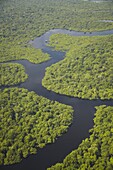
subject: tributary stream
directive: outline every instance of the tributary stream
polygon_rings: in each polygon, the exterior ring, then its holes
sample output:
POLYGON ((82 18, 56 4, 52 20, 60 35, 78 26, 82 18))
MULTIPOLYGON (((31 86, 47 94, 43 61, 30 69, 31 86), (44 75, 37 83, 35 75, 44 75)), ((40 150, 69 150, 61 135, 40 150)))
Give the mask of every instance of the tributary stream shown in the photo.
POLYGON ((65 53, 57 51, 47 46, 46 46, 50 36, 53 34, 57 33, 68 34, 74 36, 92 36, 113 34, 113 30, 112 30, 97 32, 88 33, 71 31, 67 30, 59 29, 55 29, 47 32, 41 36, 30 42, 35 48, 39 48, 43 50, 43 52, 50 54, 51 58, 51 59, 43 63, 39 64, 33 64, 26 60, 22 60, 14 61, 13 62, 22 64, 25 68, 27 74, 28 74, 29 78, 23 83, 22 83, 16 87, 22 87, 28 89, 29 91, 33 91, 42 96, 55 101, 72 106, 74 110, 74 115, 72 124, 69 128, 67 132, 60 137, 52 144, 48 144, 45 148, 41 149, 38 150, 36 155, 31 155, 21 161, 20 163, 12 165, 0 166, 0 170, 44 170, 58 162, 62 162, 65 157, 73 150, 77 148, 82 141, 84 139, 88 137, 89 137, 89 129, 93 127, 93 121, 95 110, 95 106, 103 105, 112 106, 113 106, 113 100, 85 100, 68 96, 59 94, 57 94, 54 92, 48 90, 42 86, 42 80, 45 74, 45 69, 55 63, 59 62, 59 61, 64 59, 65 53))

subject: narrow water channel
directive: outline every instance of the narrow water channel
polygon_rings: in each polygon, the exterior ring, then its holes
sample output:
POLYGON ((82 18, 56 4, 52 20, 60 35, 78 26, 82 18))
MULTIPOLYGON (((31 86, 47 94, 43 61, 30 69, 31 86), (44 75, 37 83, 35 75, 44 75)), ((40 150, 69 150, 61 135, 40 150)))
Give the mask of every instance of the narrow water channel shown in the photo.
POLYGON ((48 41, 50 36, 55 33, 61 33, 68 34, 74 36, 83 36, 83 35, 87 36, 102 35, 113 34, 113 30, 98 32, 88 33, 71 31, 59 29, 54 29, 56 30, 50 30, 40 37, 36 38, 34 41, 30 41, 30 42, 35 48, 39 48, 43 50, 43 52, 46 52, 50 54, 51 58, 50 60, 40 64, 33 64, 25 60, 23 60, 13 61, 13 62, 22 64, 25 68, 26 73, 30 76, 29 77, 26 82, 22 83, 16 87, 22 87, 27 89, 30 91, 34 91, 38 94, 51 100, 59 101, 58 102, 72 106, 74 110, 74 115, 73 122, 69 129, 68 128, 68 132, 64 134, 60 137, 52 144, 48 144, 45 148, 41 149, 39 149, 36 155, 31 155, 25 159, 23 159, 20 163, 13 165, 4 166, 0 166, 0 170, 46 170, 48 166, 49 167, 58 162, 61 162, 65 157, 68 154, 74 149, 76 149, 81 142, 81 141, 87 137, 89 137, 89 129, 93 127, 93 121, 95 110, 95 106, 103 105, 113 106, 113 100, 84 100, 64 95, 56 94, 55 92, 49 91, 45 88, 42 85, 42 80, 45 74, 45 69, 54 63, 55 63, 63 59, 65 55, 65 53, 56 51, 49 47, 47 47, 45 42, 46 40, 48 41))

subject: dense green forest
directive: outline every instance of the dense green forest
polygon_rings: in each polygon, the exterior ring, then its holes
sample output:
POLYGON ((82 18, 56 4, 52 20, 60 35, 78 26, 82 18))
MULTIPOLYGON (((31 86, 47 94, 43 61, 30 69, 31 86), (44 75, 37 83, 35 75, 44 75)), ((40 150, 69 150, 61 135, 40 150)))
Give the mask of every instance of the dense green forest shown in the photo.
MULTIPOLYGON (((78 0, 0 0, 0 58, 1 66, 1 86, 6 85, 8 86, 17 84, 26 80, 27 78, 24 67, 20 64, 4 63, 8 61, 25 59, 33 63, 40 63, 49 60, 50 56, 47 54, 42 52, 42 50, 33 48, 30 42, 47 31, 56 28, 63 28, 72 30, 88 32, 113 29, 113 0, 98 3, 90 1, 78 0)), ((22 88, 6 88, 0 92, 1 101, 0 118, 0 163, 5 165, 12 164, 19 162, 28 155, 37 153, 39 148, 44 148, 47 144, 55 142, 56 139, 68 130, 73 118, 73 111, 72 107, 53 101, 51 101, 34 93, 22 88)), ((43 85, 48 89, 59 93, 82 98, 95 99, 99 98, 104 99, 113 99, 113 36, 93 37, 73 37, 61 34, 51 36, 49 45, 53 47, 57 50, 66 51, 66 56, 64 60, 47 68, 45 77, 43 80, 43 85)), ((96 116, 94 120, 95 126, 90 132, 91 134, 89 139, 84 140, 77 150, 74 151, 65 158, 63 162, 54 166, 49 169, 83 170, 96 170, 111 170, 113 167, 113 142, 113 107, 100 106, 96 108, 96 116)))
POLYGON ((23 157, 27 157, 29 154, 33 154, 37 152, 38 148, 43 148, 46 144, 55 142, 55 139, 63 133, 67 131, 68 128, 72 121, 73 115, 72 117, 73 110, 71 106, 64 105, 57 102, 51 101, 43 97, 37 95, 33 92, 29 92, 27 89, 19 88, 7 88, 3 90, 5 91, 1 91, 1 100, 0 123, 0 164, 11 164, 16 163, 21 161, 23 157))
POLYGON ((58 163, 50 168, 47 169, 50 170, 94 170, 112 170, 113 168, 113 107, 107 107, 103 105, 103 106, 96 107, 97 110, 95 115, 94 122, 94 126, 90 131, 90 138, 86 138, 85 141, 84 139, 77 149, 73 151, 64 159, 63 163, 58 163))
POLYGON ((3 63, 5 64, 0 64, 0 73, 1 71, 0 86, 6 85, 4 86, 8 85, 8 86, 20 83, 25 81, 28 77, 28 76, 25 72, 25 71, 24 67, 20 64, 14 63, 3 63))
POLYGON ((41 49, 36 49, 32 47, 21 47, 17 45, 15 45, 11 43, 10 43, 7 45, 2 44, 1 47, 2 51, 1 49, 1 55, 0 62, 2 62, 12 60, 10 61, 15 60, 25 59, 30 61, 31 62, 36 64, 49 60, 50 58, 49 54, 45 53, 43 53, 41 49))
POLYGON ((35 63, 44 61, 48 59, 48 57, 45 59, 40 59, 37 61, 39 55, 38 50, 33 49, 28 43, 31 40, 51 29, 58 28, 64 28, 72 30, 85 31, 103 30, 108 29, 113 29, 113 22, 108 21, 113 19, 113 2, 97 3, 88 1, 76 0, 23 0, 0 0, 0 24, 1 28, 0 39, 1 57, 0 61, 14 60, 21 59, 27 59, 35 63), (37 57, 36 62, 35 59, 36 55, 37 57))
POLYGON ((46 69, 46 73, 44 78, 42 82, 43 86, 47 88, 48 90, 52 90, 58 93, 64 94, 72 96, 81 98, 94 99, 113 99, 113 35, 104 36, 82 37, 75 37, 67 35, 59 34, 53 34, 50 39, 49 45, 53 47, 57 50, 67 51, 66 52, 66 58, 58 63, 55 64, 46 69))

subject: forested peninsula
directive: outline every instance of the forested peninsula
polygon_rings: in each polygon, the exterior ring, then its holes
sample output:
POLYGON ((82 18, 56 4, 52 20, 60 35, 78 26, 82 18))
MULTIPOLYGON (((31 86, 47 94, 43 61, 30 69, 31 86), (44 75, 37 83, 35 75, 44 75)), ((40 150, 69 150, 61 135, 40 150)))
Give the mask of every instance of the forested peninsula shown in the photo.
POLYGON ((30 154, 36 154, 38 149, 41 148, 45 147, 46 144, 55 142, 56 138, 66 132, 68 128, 72 121, 73 115, 72 116, 73 110, 71 106, 67 106, 54 101, 51 101, 43 97, 39 96, 33 92, 29 92, 27 89, 19 88, 5 88, 1 93, 1 100, 0 123, 0 164, 13 164, 19 162, 30 154))
POLYGON ((64 159, 63 163, 59 163, 54 166, 53 165, 50 169, 49 167, 48 170, 105 170, 112 170, 113 168, 113 107, 107 107, 103 105, 103 106, 96 107, 96 112, 94 120, 94 126, 90 131, 90 137, 82 141, 82 142, 77 149, 73 151, 64 159))
POLYGON ((47 88, 48 90, 52 90, 58 93, 81 98, 94 99, 113 99, 113 35, 104 36, 82 37, 77 37, 61 34, 53 34, 50 38, 49 45, 55 48, 55 50, 66 51, 66 58, 58 63, 57 63, 46 69, 46 73, 44 78, 42 82, 43 86, 47 88))
POLYGON ((0 64, 0 68, 1 76, 0 86, 8 86, 17 84, 25 81, 28 77, 28 76, 25 72, 25 71, 24 67, 20 64, 14 63, 3 63, 5 64, 0 64))

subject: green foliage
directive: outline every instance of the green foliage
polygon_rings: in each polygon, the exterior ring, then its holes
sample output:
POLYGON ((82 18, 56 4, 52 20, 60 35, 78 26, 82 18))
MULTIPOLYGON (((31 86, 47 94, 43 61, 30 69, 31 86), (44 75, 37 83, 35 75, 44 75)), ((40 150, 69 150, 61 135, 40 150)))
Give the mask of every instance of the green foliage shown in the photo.
POLYGON ((13 63, 3 63, 5 64, 0 64, 1 79, 0 80, 0 86, 4 85, 8 85, 8 86, 20 83, 25 81, 28 77, 28 76, 29 75, 25 74, 25 70, 23 66, 21 64, 13 63))
POLYGON ((47 89, 55 91, 55 92, 68 95, 81 98, 95 99, 99 98, 104 99, 113 99, 113 35, 106 36, 80 37, 75 37, 67 35, 59 34, 53 34, 50 38, 50 46, 55 47, 55 50, 59 50, 66 51, 66 58, 58 63, 55 64, 46 69, 46 73, 42 83, 47 89))
POLYGON ((109 107, 104 106, 100 106, 95 108, 97 109, 96 114, 94 120, 94 126, 90 131, 91 134, 89 139, 87 138, 81 143, 77 150, 72 151, 64 160, 63 163, 59 163, 54 166, 53 165, 50 169, 49 167, 48 170, 90 170, 112 170, 113 168, 113 107, 107 106, 109 107))
POLYGON ((77 1, 73 0, 26 0, 8 0, 4 0, 0 2, 0 24, 1 28, 0 41, 1 55, 0 60, 1 62, 11 60, 23 59, 27 59, 32 62, 39 63, 47 60, 50 58, 39 50, 34 49, 29 46, 28 42, 36 37, 41 35, 47 31, 51 29, 58 28, 64 28, 72 30, 85 31, 104 30, 113 29, 113 22, 104 22, 104 20, 113 20, 113 2, 95 3, 89 1, 87 2, 81 0, 77 1))
POLYGON ((46 144, 55 142, 56 138, 66 132, 68 128, 72 121, 72 114, 73 110, 72 107, 52 101, 37 95, 33 92, 28 92, 28 90, 20 88, 7 88, 3 90, 5 91, 1 91, 1 100, 0 123, 0 164, 11 164, 16 163, 21 161, 24 156, 24 158, 26 157, 30 154, 34 154, 36 153, 38 148, 43 148, 46 144))
MULTIPOLYGON (((29 41, 51 29, 58 28, 64 28, 72 30, 85 31, 106 30, 113 29, 113 22, 104 22, 104 20, 112 20, 113 16, 113 2, 96 3, 71 0, 16 0, 2 0, 0 3, 0 24, 1 28, 0 39, 0 47, 1 51, 0 62, 23 59, 27 59, 31 62, 36 63, 44 62, 50 58, 48 54, 44 54, 40 49, 34 49, 29 42, 29 41)), ((72 113, 73 111, 71 107, 46 99, 37 95, 33 92, 28 92, 28 90, 17 88, 9 88, 1 92, 0 130, 0 164, 11 164, 19 162, 30 154, 35 154, 39 148, 43 148, 47 143, 51 143, 55 141, 55 139, 67 130, 72 121, 72 113)), ((105 39, 94 38, 95 42, 89 38, 81 38, 77 43, 74 39, 67 36, 64 44, 64 41, 60 47, 61 50, 67 50, 66 59, 57 65, 52 66, 55 71, 57 76, 56 79, 57 83, 53 81, 55 74, 51 71, 48 78, 51 83, 50 85, 47 84, 48 88, 51 89, 51 84, 55 86, 62 90, 61 93, 70 95, 74 94, 79 97, 86 98, 112 98, 113 94, 111 89, 113 77, 112 76, 112 56, 112 43, 113 37, 110 38, 110 36, 105 39), (81 88, 84 88, 80 81, 85 77, 85 81, 95 82, 90 86, 86 85, 81 95, 81 88), (98 65, 101 71, 98 75, 98 65), (94 70, 91 74, 90 68, 94 70), (82 41, 88 42, 85 45, 82 41), (76 50, 73 44, 77 45, 76 50), (88 93, 89 87, 92 88, 88 93), (105 87, 105 91, 103 92, 103 87, 105 87), (66 91, 72 91, 67 94, 66 91), (61 88, 64 84, 66 87, 61 88), (75 75, 73 71, 77 71, 75 75), (96 76, 100 76, 96 80, 96 76), (73 79, 75 84, 73 87, 73 79), (79 81, 76 84, 75 80, 79 81), (105 84, 104 79, 105 77, 106 85, 105 84)), ((113 161, 111 154, 112 153, 111 144, 109 136, 112 131, 109 133, 110 120, 113 120, 110 116, 109 123, 105 125, 107 131, 100 134, 105 134, 105 138, 108 143, 107 147, 103 137, 102 138, 102 142, 98 144, 98 135, 93 130, 90 139, 86 139, 80 146, 84 145, 83 150, 79 148, 78 150, 71 153, 71 160, 69 155, 65 160, 63 164, 57 164, 57 170, 65 167, 65 169, 71 168, 70 170, 81 165, 81 169, 93 167, 93 162, 96 161, 95 165, 97 170, 102 169, 105 165, 109 170, 113 161), (89 154, 86 152, 90 148, 94 150, 89 154), (96 145, 91 144, 92 141, 92 144, 95 138, 96 145), (98 165, 101 160, 102 164, 98 165), (103 156, 99 156, 101 152, 103 156), (96 150, 98 146, 99 151, 96 150), (85 155, 83 152, 85 149, 85 155), (85 163, 83 158, 85 158, 85 163)), ((15 84, 23 81, 27 78, 22 67, 20 65, 2 64, 2 84, 15 84), (20 72, 21 72, 21 76, 19 77, 20 72)), ((106 113, 109 113, 109 107, 108 109, 106 113)), ((57 40, 55 46, 58 45, 57 40)), ((106 114, 105 118, 110 114, 106 114)), ((106 108, 101 109, 105 110, 106 108)))
POLYGON ((5 44, 1 44, 1 55, 0 62, 8 61, 11 60, 11 61, 13 60, 17 60, 24 59, 28 60, 33 63, 37 63, 35 64, 40 63, 46 61, 50 59, 49 54, 45 53, 43 53, 41 49, 37 49, 30 47, 20 47, 19 45, 15 45, 12 43, 10 43, 6 45, 5 44))

